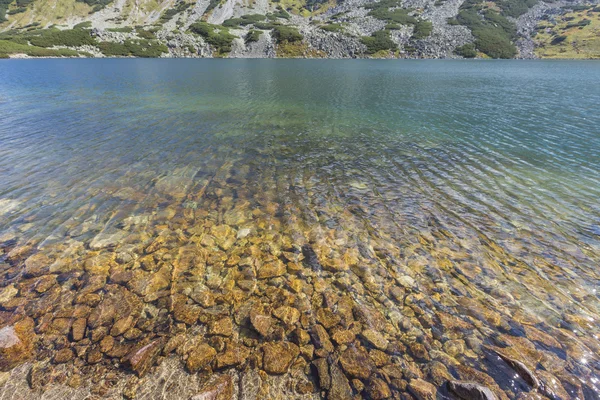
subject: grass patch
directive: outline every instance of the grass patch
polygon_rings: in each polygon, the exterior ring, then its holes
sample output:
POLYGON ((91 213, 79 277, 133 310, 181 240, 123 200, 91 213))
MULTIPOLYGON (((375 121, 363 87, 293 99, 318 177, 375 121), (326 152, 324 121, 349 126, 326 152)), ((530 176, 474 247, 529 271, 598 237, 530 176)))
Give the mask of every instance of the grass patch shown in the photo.
POLYGON ((277 42, 278 43, 286 42, 293 43, 302 41, 303 37, 295 27, 280 25, 278 26, 274 26, 273 31, 273 35, 277 42))
POLYGON ((343 31, 343 27, 341 24, 337 23, 332 23, 325 25, 321 25, 319 28, 325 31, 330 32, 341 32, 343 31))
POLYGON ((534 39, 536 45, 535 54, 542 58, 587 58, 600 59, 600 18, 600 9, 596 10, 592 7, 588 7, 584 10, 572 11, 568 8, 562 9, 562 14, 541 21, 536 28, 537 33, 534 39))
POLYGON ((516 37, 516 26, 499 13, 490 9, 486 10, 481 14, 476 10, 472 8, 460 10, 456 20, 461 24, 469 28, 476 39, 474 44, 478 50, 493 58, 512 58, 518 53, 513 41, 516 37))
POLYGON ((96 41, 91 35, 89 30, 85 29, 60 30, 56 29, 51 29, 47 30, 41 30, 39 35, 33 34, 28 36, 29 41, 33 46, 44 47, 62 46, 75 47, 86 45, 95 45, 96 41))
MULTIPOLYGON (((410 9, 396 8, 401 6, 402 2, 399 0, 383 0, 379 2, 365 6, 365 8, 370 9, 368 15, 388 23, 392 28, 386 28, 386 30, 393 29, 397 30, 402 25, 408 25, 414 27, 412 39, 423 39, 427 37, 431 34, 433 27, 432 23, 430 21, 422 20, 411 15, 408 15, 414 10, 410 9)), ((367 39, 367 42, 372 44, 372 40, 367 39)), ((379 38, 379 42, 382 43, 382 38, 379 38)))
POLYGON ((189 27, 191 31, 203 37, 211 46, 215 47, 218 54, 224 54, 230 52, 232 49, 232 44, 236 36, 230 34, 228 28, 210 24, 206 22, 196 22, 189 27))
POLYGON ((79 56, 79 52, 68 49, 49 49, 18 43, 8 40, 0 40, 0 54, 4 54, 8 55, 13 54, 25 54, 31 57, 75 57, 79 56))
POLYGON ((128 57, 132 56, 135 57, 150 58, 159 57, 164 53, 168 53, 168 48, 163 44, 154 41, 139 39, 141 40, 127 40, 123 43, 105 42, 101 42, 97 45, 100 50, 105 56, 114 57, 128 57))
POLYGON ((465 58, 475 58, 477 55, 477 51, 474 44, 473 43, 469 43, 462 46, 456 47, 454 51, 455 54, 465 58))
POLYGON ((130 33, 134 30, 133 29, 132 27, 118 27, 116 28, 107 28, 107 31, 111 32, 126 33, 130 33))
POLYGON ((388 30, 383 30, 375 32, 370 36, 366 36, 361 38, 361 42, 367 47, 367 53, 373 55, 382 51, 394 51, 398 49, 397 44, 391 40, 390 33, 388 30))
POLYGON ((245 39, 245 43, 247 43, 258 42, 262 33, 261 31, 257 30, 251 30, 246 34, 245 39))
POLYGON ((163 24, 171 20, 175 15, 184 11, 188 9, 193 4, 189 3, 181 2, 176 5, 176 7, 165 10, 165 11, 161 16, 159 20, 160 23, 163 24))
POLYGON ((101 10, 113 1, 111 0, 76 0, 77 2, 81 2, 86 4, 92 7, 92 12, 96 12, 101 10))
POLYGON ((254 24, 258 22, 263 22, 268 18, 264 15, 256 14, 252 14, 250 15, 245 15, 238 18, 232 18, 224 21, 222 25, 226 27, 234 27, 250 25, 254 24))
POLYGON ((431 33, 433 29, 433 24, 429 21, 424 20, 420 20, 414 25, 414 29, 412 37, 414 39, 423 39, 428 37, 431 33))

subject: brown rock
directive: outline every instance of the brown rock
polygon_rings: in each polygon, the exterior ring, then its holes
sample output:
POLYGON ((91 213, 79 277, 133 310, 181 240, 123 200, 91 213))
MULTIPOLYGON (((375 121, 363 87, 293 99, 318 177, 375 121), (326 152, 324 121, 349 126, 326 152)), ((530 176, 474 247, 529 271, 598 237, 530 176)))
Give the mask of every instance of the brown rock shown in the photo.
POLYGON ((162 349, 162 340, 158 339, 147 344, 137 348, 127 355, 125 361, 134 372, 140 377, 146 374, 155 363, 162 349))
POLYGON ((319 380, 319 386, 321 389, 328 390, 331 384, 331 378, 329 372, 329 365, 326 358, 320 358, 313 361, 314 366, 317 371, 317 373, 319 380))
POLYGON ((461 399, 468 400, 497 400, 498 398, 490 389, 486 387, 473 382, 457 381, 449 381, 448 386, 449 390, 455 394, 461 399))
POLYGON ((35 336, 33 329, 34 327, 34 321, 28 318, 15 323, 14 325, 5 327, 0 330, 0 371, 9 371, 14 367, 27 360, 33 356, 33 347, 35 336))
POLYGON ((208 333, 211 335, 218 335, 227 337, 232 335, 233 331, 233 324, 231 318, 225 317, 211 323, 209 327, 208 333))
POLYGON ((45 254, 41 253, 37 253, 29 257, 25 262, 24 277, 26 278, 37 277, 43 275, 47 271, 49 267, 52 262, 45 254))
POLYGON ((390 398, 392 394, 389 387, 386 382, 378 378, 371 378, 366 386, 367 392, 371 399, 376 400, 380 400, 390 398))
POLYGON ((437 391, 436 387, 429 383, 421 379, 412 379, 409 384, 408 387, 409 392, 418 400, 435 400, 437 395, 437 391))
POLYGON ((333 341, 335 342, 339 345, 348 344, 354 341, 355 337, 355 334, 350 330, 339 330, 335 332, 334 332, 332 336, 333 341))
POLYGON ((340 316, 335 313, 329 309, 325 308, 321 308, 317 310, 316 316, 317 320, 324 328, 329 329, 339 324, 341 320, 340 316))
POLYGON ((300 316, 300 312, 296 309, 292 307, 287 306, 283 306, 276 309, 273 313, 274 316, 282 321, 287 325, 295 325, 299 320, 300 316))
POLYGON ((369 356, 371 360, 375 365, 375 366, 380 368, 381 367, 388 364, 391 364, 391 360, 390 356, 383 352, 379 350, 374 349, 370 351, 369 352, 369 356))
POLYGON ((128 316, 120 319, 116 321, 112 328, 111 327, 110 334, 112 336, 117 336, 121 335, 127 331, 132 325, 134 321, 132 316, 130 315, 128 316))
POLYGON ((178 302, 175 306, 173 311, 173 315, 176 321, 184 322, 189 325, 195 324, 199 317, 202 311, 201 307, 197 305, 191 305, 184 302, 178 302))
POLYGON ((102 353, 97 349, 92 349, 88 354, 87 359, 88 363, 93 364, 95 364, 101 361, 103 356, 102 357, 102 353))
POLYGON ((48 275, 38 278, 40 279, 36 282, 35 287, 36 292, 40 293, 44 293, 57 283, 56 278, 54 275, 48 275))
POLYGON ((342 354, 339 361, 344 371, 350 376, 362 379, 366 379, 370 377, 373 365, 366 350, 363 347, 349 346, 342 354))
POLYGON ((229 343, 226 345, 226 349, 225 353, 221 353, 217 356, 216 365, 216 369, 221 369, 236 366, 242 364, 246 361, 250 354, 250 350, 245 346, 240 344, 233 343, 229 343))
POLYGON ((331 382, 331 386, 328 395, 328 400, 348 400, 352 399, 352 390, 348 380, 344 374, 336 364, 332 364, 330 368, 331 382))
POLYGON ((65 363, 70 361, 74 358, 74 354, 72 350, 69 348, 65 348, 61 350, 59 350, 54 356, 54 360, 53 358, 54 363, 60 364, 61 363, 65 363))
POLYGON ((299 356, 299 348, 295 344, 288 342, 284 342, 280 343, 268 343, 263 346, 263 368, 267 373, 280 375, 286 373, 294 360, 299 356))
POLYGON ((429 356, 427 350, 423 344, 414 342, 409 345, 409 346, 411 353, 415 358, 429 360, 429 356))
POLYGON ((390 342, 382 336, 383 335, 377 331, 372 329, 366 329, 360 334, 368 343, 377 348, 381 350, 385 350, 390 342))
POLYGON ((85 318, 78 318, 73 322, 72 326, 72 330, 71 334, 73 341, 79 341, 83 339, 84 338, 86 329, 87 321, 85 318))
POLYGON ((100 342, 100 350, 102 353, 106 353, 110 351, 113 347, 114 343, 114 338, 111 336, 105 336, 100 342))
POLYGON ((268 336, 274 323, 274 321, 272 317, 260 314, 254 311, 251 311, 250 316, 250 320, 253 327, 261 336, 266 337, 268 336))
POLYGON ((217 353, 215 349, 209 345, 205 343, 198 346, 191 351, 188 355, 186 362, 186 367, 191 373, 195 373, 204 368, 208 366, 215 357, 217 353))
POLYGON ((312 327, 312 329, 310 333, 313 343, 317 349, 323 349, 327 352, 332 352, 334 349, 334 347, 330 340, 327 332, 323 326, 317 324, 312 327))
POLYGON ((312 393, 314 392, 314 385, 310 381, 302 379, 296 385, 296 390, 298 393, 302 395, 312 393))
POLYGON ((266 263, 258 269, 257 275, 258 279, 267 279, 276 277, 284 275, 286 273, 286 269, 285 264, 280 260, 278 259, 272 262, 266 263))
POLYGON ((228 375, 222 375, 211 379, 205 387, 197 394, 191 397, 190 400, 232 400, 234 392, 232 376, 228 375))

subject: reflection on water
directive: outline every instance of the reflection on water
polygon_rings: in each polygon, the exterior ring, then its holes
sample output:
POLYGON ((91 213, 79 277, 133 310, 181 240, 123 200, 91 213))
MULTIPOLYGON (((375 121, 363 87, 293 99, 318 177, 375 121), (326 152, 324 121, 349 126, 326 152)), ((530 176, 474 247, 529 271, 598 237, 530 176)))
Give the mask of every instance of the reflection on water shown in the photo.
MULTIPOLYGON (((104 396, 160 391, 149 377, 163 357, 169 368, 201 373, 196 386, 176 383, 169 393, 177 398, 224 386, 246 398, 284 397, 387 398, 407 392, 418 398, 449 395, 449 380, 473 381, 492 390, 499 398, 515 398, 532 391, 548 398, 596 398, 600 365, 598 344, 600 229, 600 118, 595 110, 600 99, 600 69, 592 62, 417 62, 331 61, 47 60, 0 62, 0 159, 1 327, 13 327, 24 348, 7 355, 4 369, 37 359, 29 386, 65 385, 104 396), (100 385, 89 384, 91 377, 117 374, 100 385)), ((16 390, 8 382, 1 391, 16 390)))

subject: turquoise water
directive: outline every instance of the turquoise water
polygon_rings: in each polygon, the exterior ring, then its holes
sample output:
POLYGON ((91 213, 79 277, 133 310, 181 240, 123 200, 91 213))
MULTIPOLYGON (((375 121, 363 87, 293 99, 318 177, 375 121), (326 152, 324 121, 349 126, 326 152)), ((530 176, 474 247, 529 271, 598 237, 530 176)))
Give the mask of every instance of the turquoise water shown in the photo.
MULTIPOLYGON (((475 61, 197 60, 0 60, 0 242, 4 243, 5 261, 15 269, 25 261, 5 258, 16 247, 29 245, 29 253, 45 252, 54 263, 64 259, 84 272, 85 259, 100 253, 118 254, 125 248, 141 258, 147 245, 166 231, 187 237, 166 248, 175 255, 183 243, 194 243, 211 253, 211 244, 194 242, 193 226, 207 230, 223 223, 238 232, 249 228, 251 240, 239 237, 232 248, 216 250, 226 258, 255 244, 285 249, 310 243, 323 265, 340 261, 353 265, 349 270, 323 270, 318 277, 330 281, 345 278, 364 288, 352 292, 353 299, 379 308, 391 325, 388 334, 407 346, 415 338, 432 352, 448 341, 474 336, 485 345, 516 349, 513 357, 530 350, 521 362, 558 379, 569 396, 595 396, 600 365, 598 344, 600 235, 600 63, 579 61, 475 61), (456 316, 470 326, 457 335, 443 334, 439 338, 400 301, 389 294, 390 286, 402 285, 404 275, 417 282, 404 288, 415 296, 422 311, 437 322, 438 312, 456 316), (560 348, 532 338, 532 328, 559 340, 560 348), (398 324, 398 314, 414 323, 409 340, 398 324), (342 256, 350 252, 359 258, 356 266, 342 256)), ((485 348, 467 346, 454 360, 489 375, 509 397, 530 389, 497 365, 485 348)), ((309 279, 289 268, 285 274, 259 285, 283 287, 294 278, 309 279)), ((232 265, 207 265, 206 280, 212 273, 229 280, 232 265)), ((423 369, 434 357, 420 359, 407 350, 408 357, 423 369)), ((8 273, 2 287, 19 281, 8 273)), ((461 379, 460 369, 450 369, 450 374, 461 379)), ((168 289, 178 292, 175 280, 168 289)))

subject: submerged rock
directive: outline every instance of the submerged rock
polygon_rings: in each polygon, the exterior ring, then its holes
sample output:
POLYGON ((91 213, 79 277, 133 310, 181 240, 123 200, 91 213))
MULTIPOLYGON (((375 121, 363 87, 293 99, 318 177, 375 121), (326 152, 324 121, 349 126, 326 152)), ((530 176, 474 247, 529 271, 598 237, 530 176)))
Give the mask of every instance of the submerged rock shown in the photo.
POLYGON ((34 323, 32 319, 26 319, 18 322, 11 326, 6 326, 0 330, 0 371, 8 371, 25 361, 29 360, 33 355, 33 351, 35 336, 33 329, 34 323))
POLYGON ((457 381, 449 381, 448 386, 449 390, 455 394, 460 398, 466 400, 497 400, 498 398, 490 389, 486 387, 473 382, 457 381))
POLYGON ((276 374, 278 375, 286 373, 293 362, 298 356, 300 352, 298 346, 292 343, 286 342, 281 343, 268 343, 263 346, 263 367, 266 372, 270 374, 276 374))
POLYGON ((217 354, 216 350, 212 347, 206 343, 202 343, 193 349, 188 355, 186 362, 187 369, 192 373, 195 373, 202 369, 206 367, 210 364, 217 354))
POLYGON ((215 378, 212 378, 204 387, 200 392, 190 398, 190 400, 232 400, 234 393, 233 378, 229 375, 222 375, 215 378))
POLYGON ((126 364, 140 377, 145 375, 155 363, 162 349, 163 344, 162 340, 158 339, 143 346, 139 347, 126 356, 126 364))

